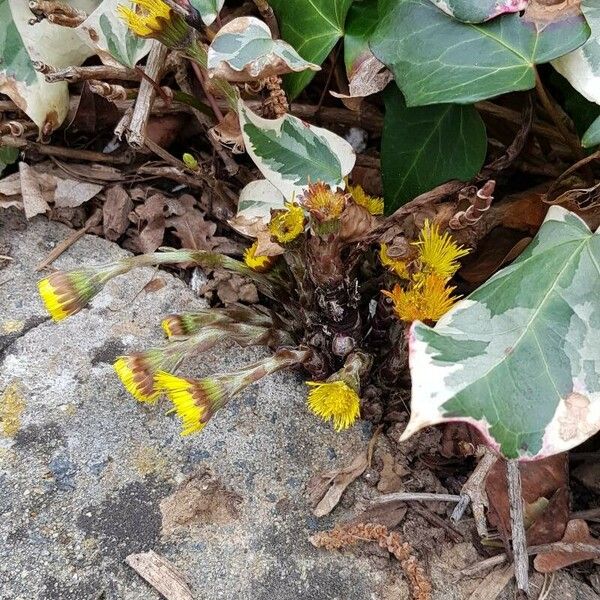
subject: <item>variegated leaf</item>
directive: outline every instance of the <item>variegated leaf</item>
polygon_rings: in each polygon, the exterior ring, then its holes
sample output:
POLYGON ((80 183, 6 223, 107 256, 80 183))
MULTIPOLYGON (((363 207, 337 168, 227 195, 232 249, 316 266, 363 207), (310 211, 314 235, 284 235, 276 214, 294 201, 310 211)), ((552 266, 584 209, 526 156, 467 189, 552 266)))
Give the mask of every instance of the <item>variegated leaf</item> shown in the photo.
POLYGON ((216 19, 226 0, 189 0, 190 4, 198 11, 205 25, 210 26, 216 19))
POLYGON ((487 21, 502 14, 518 12, 527 8, 528 0, 429 0, 436 6, 457 20, 469 23, 479 23, 487 21))
POLYGON ((130 31, 124 20, 118 16, 117 7, 121 5, 135 7, 129 0, 103 0, 100 4, 76 30, 81 39, 102 56, 111 58, 120 63, 129 67, 133 67, 142 58, 147 55, 150 50, 152 40, 140 38, 130 31))
POLYGON ((600 3, 596 0, 581 0, 581 9, 591 29, 591 36, 583 46, 553 61, 554 68, 570 82, 573 87, 589 100, 600 104, 600 3))
POLYGON ((410 335, 410 366, 412 378, 412 414, 403 439, 426 426, 449 421, 466 421, 478 428, 491 446, 508 458, 531 459, 563 452, 583 442, 600 429, 600 233, 592 233, 579 217, 561 207, 552 206, 535 239, 514 263, 500 271, 467 298, 457 304, 432 328, 418 322, 414 323, 410 335))
MULTIPOLYGON (((45 133, 49 133, 59 126, 67 114, 69 98, 67 84, 63 82, 50 84, 46 82, 44 76, 33 68, 32 61, 39 61, 58 68, 79 64, 94 52, 81 42, 72 30, 53 24, 46 20, 33 24, 29 22, 33 17, 27 2, 20 0, 0 0, 0 92, 9 96, 45 133)), ((77 7, 85 8, 90 6, 90 1, 74 3, 77 7)))
POLYGON ((238 109, 246 150, 266 179, 273 185, 289 200, 296 194, 300 194, 309 184, 320 181, 335 187, 343 187, 344 177, 352 170, 356 157, 349 143, 335 134, 325 129, 313 126, 289 114, 279 119, 270 120, 260 117, 254 113, 240 99, 238 109))
POLYGON ((292 72, 299 72, 309 69, 315 71, 320 70, 319 66, 304 60, 288 43, 281 40, 273 40, 268 26, 257 18, 251 17, 240 17, 231 21, 221 28, 213 40, 208 51, 208 67, 210 74, 231 81, 240 82, 251 81, 292 72))
POLYGON ((600 116, 594 120, 585 133, 582 138, 582 145, 587 148, 596 146, 600 144, 600 116))

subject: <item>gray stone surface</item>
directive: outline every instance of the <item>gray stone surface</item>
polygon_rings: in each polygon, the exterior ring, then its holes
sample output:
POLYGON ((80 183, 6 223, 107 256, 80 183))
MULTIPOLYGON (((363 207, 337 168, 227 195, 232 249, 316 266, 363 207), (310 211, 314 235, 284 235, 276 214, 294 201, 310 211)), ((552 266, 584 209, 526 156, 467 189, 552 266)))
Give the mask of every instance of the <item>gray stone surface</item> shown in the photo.
MULTIPOLYGON (((59 324, 50 323, 37 295, 35 267, 71 230, 39 217, 27 224, 17 212, 0 210, 0 253, 14 258, 0 272, 0 600, 155 600, 159 597, 123 560, 128 554, 152 549, 172 561, 185 575, 197 600, 405 600, 410 596, 398 565, 374 550, 343 555, 315 549, 307 540, 310 534, 358 512, 376 492, 362 481, 353 484, 332 516, 316 520, 306 503, 306 482, 315 472, 346 465, 372 435, 366 422, 340 435, 306 412, 303 380, 291 373, 280 373, 255 385, 214 418, 200 435, 181 438, 176 418, 165 415, 166 404, 150 407, 137 403, 122 388, 111 366, 116 355, 161 343, 160 316, 167 312, 190 309, 199 302, 184 283, 162 271, 159 276, 167 285, 151 293, 143 289, 155 273, 148 268, 110 283, 87 310, 59 324), (15 429, 7 428, 7 406, 1 400, 4 391, 17 385, 24 404, 22 411, 11 408, 15 429)), ((459 581, 459 570, 481 559, 471 544, 442 544, 443 532, 422 521, 404 523, 400 531, 420 550, 434 582, 434 600, 464 600, 481 582, 476 579, 459 581)), ((115 245, 87 235, 55 262, 54 267, 66 268, 111 260, 126 254, 115 245)), ((237 368, 261 355, 262 351, 221 346, 183 369, 190 376, 237 368)), ((592 588, 561 573, 554 600, 595 598, 592 588)), ((508 587, 502 597, 513 597, 508 587)))
MULTIPOLYGON (((25 403, 17 434, 0 437, 0 598, 25 600, 150 599, 159 597, 122 561, 128 553, 153 549, 168 558, 183 571, 198 599, 249 598, 260 600, 368 599, 382 597, 382 589, 400 599, 408 596, 396 566, 382 569, 366 558, 346 557, 314 549, 307 540, 312 531, 332 525, 333 517, 316 522, 305 502, 305 483, 315 471, 344 464, 366 443, 370 435, 367 423, 339 436, 306 412, 302 380, 291 374, 278 374, 250 389, 215 418, 200 435, 182 438, 175 417, 165 415, 166 404, 148 408, 137 403, 122 388, 110 364, 115 356, 125 351, 141 349, 161 341, 160 315, 168 311, 187 310, 198 302, 183 282, 163 272, 159 275, 168 285, 151 294, 142 290, 154 273, 147 269, 110 283, 89 309, 57 325, 48 321, 36 291, 35 266, 70 230, 39 217, 26 225, 18 214, 0 210, 0 247, 14 259, 0 273, 0 392, 17 381, 25 403), (200 508, 193 522, 168 535, 161 534, 160 501, 172 493, 185 478, 209 469, 217 483, 212 506, 200 508), (229 501, 234 508, 220 510, 229 501)), ((53 264, 60 269, 110 260, 125 254, 115 244, 87 235, 53 264)), ((199 375, 238 367, 261 356, 260 350, 220 347, 187 370, 199 375)))

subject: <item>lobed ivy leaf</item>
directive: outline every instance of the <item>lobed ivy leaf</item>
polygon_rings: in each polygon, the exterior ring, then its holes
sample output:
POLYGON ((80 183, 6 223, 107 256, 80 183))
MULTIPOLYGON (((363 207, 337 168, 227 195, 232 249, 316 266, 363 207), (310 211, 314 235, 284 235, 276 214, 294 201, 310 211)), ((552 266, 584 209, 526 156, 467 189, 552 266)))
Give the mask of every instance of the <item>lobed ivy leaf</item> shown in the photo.
POLYGON ((589 100, 600 104, 600 3, 596 0, 581 0, 581 9, 591 29, 591 36, 584 45, 572 52, 558 58, 551 63, 555 69, 569 81, 574 88, 589 100))
POLYGON ((392 87, 385 94, 385 116, 381 149, 383 182, 386 212, 392 213, 400 206, 422 193, 451 179, 470 180, 480 169, 486 157, 487 141, 485 126, 479 114, 472 105, 442 104, 419 107, 407 107, 399 91, 392 87))
POLYGON ((417 321, 412 325, 410 336, 410 366, 412 378, 412 414, 403 439, 426 426, 449 421, 466 421, 479 429, 489 445, 508 458, 533 459, 563 452, 583 442, 600 429, 600 245, 600 232, 592 233, 581 218, 561 207, 552 206, 536 237, 516 261, 496 274, 467 298, 459 302, 432 328, 417 321))
POLYGON ((19 154, 19 150, 16 148, 6 146, 0 147, 0 175, 9 164, 13 164, 18 158, 19 154))
POLYGON ((136 63, 149 53, 152 44, 152 40, 139 37, 129 30, 124 20, 118 17, 117 7, 122 4, 135 8, 134 4, 125 0, 102 0, 98 7, 90 14, 84 22, 75 29, 81 40, 101 56, 106 55, 127 67, 134 67, 136 63))
POLYGON ((437 7, 456 19, 468 23, 482 23, 502 14, 518 12, 527 8, 528 0, 429 0, 437 7))
POLYGON ((600 145, 600 116, 597 117, 584 134, 581 141, 583 147, 588 148, 600 145))
POLYGON ((248 153, 265 178, 289 200, 295 195, 300 194, 309 184, 320 181, 335 187, 344 186, 344 178, 351 171, 356 158, 351 146, 345 140, 328 130, 310 125, 295 117, 288 114, 281 118, 272 120, 262 118, 254 113, 240 99, 238 109, 243 138, 248 153))
POLYGON ((190 4, 198 11, 205 25, 210 26, 216 19, 221 9, 223 8, 225 0, 189 0, 190 4))
POLYGON ((506 14, 484 24, 470 24, 459 22, 438 9, 428 0, 381 0, 379 4, 379 25, 371 39, 371 49, 376 56, 393 71, 397 83, 404 95, 408 106, 423 105, 448 102, 471 103, 508 92, 529 89, 535 86, 535 64, 548 62, 581 46, 589 35, 589 28, 576 5, 545 9, 532 0, 524 15, 506 14))
MULTIPOLYGON (((27 2, 20 0, 0 0, 0 92, 10 97, 40 128, 49 133, 58 127, 66 116, 69 104, 68 85, 64 82, 48 84, 45 80, 44 76, 33 68, 32 61, 40 61, 58 68, 80 64, 93 53, 86 45, 81 43, 74 31, 53 24, 45 20, 34 25, 29 22, 33 17, 27 2)), ((85 9, 94 7, 90 1, 73 2, 76 7, 85 9)))
POLYGON ((221 28, 214 38, 208 50, 207 66, 213 76, 221 77, 229 81, 246 82, 291 72, 298 72, 306 70, 320 71, 319 66, 306 61, 284 40, 273 40, 269 28, 265 23, 254 17, 239 17, 231 21, 221 28))
MULTIPOLYGON (((282 38, 293 46, 306 60, 319 65, 323 62, 338 41, 344 34, 344 25, 347 13, 353 0, 270 0, 270 4, 278 19, 282 38)), ((286 77, 286 85, 288 92, 292 99, 296 97, 313 78, 314 73, 304 72, 297 74, 291 74, 286 77)))

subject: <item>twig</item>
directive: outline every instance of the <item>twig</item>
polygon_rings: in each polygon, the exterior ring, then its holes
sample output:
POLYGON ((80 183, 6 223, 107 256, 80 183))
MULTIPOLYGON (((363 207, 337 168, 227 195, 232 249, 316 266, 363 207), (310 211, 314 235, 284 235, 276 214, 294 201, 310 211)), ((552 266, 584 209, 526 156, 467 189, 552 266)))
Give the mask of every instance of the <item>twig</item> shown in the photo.
POLYGON ((132 157, 130 153, 125 153, 118 155, 104 154, 104 153, 87 150, 47 145, 29 141, 21 138, 15 138, 8 136, 0 136, 0 146, 7 146, 35 151, 42 155, 64 158, 119 165, 124 164, 130 164, 132 157))
POLYGON ((441 494, 422 492, 399 492, 397 493, 385 494, 374 500, 373 504, 378 505, 385 504, 389 502, 396 502, 400 501, 404 502, 415 501, 455 502, 459 502, 461 497, 459 495, 441 494))
POLYGON ((458 543, 465 540, 464 534, 449 524, 430 510, 418 503, 411 504, 410 510, 412 510, 421 516, 432 524, 445 530, 454 543, 458 543))
POLYGON ((74 231, 66 238, 61 242, 49 253, 47 257, 36 266, 35 271, 38 272, 46 268, 60 256, 64 252, 82 237, 86 234, 89 229, 99 224, 102 218, 102 209, 97 209, 86 221, 83 227, 78 230, 74 231))
POLYGON ((489 472, 497 460, 497 456, 487 448, 483 447, 484 453, 477 466, 461 490, 461 500, 456 507, 451 516, 451 520, 456 523, 461 519, 469 503, 471 503, 477 529, 478 535, 482 538, 488 535, 484 510, 488 505, 488 499, 485 490, 485 483, 489 472))
POLYGON ((276 39, 280 37, 279 26, 275 15, 272 8, 266 0, 253 0, 259 11, 263 19, 268 26, 271 32, 273 39, 276 39))
POLYGON ((214 97, 208 88, 204 76, 200 67, 195 61, 191 61, 193 71, 202 88, 207 100, 209 103, 218 121, 220 122, 225 118, 221 110, 214 97))
POLYGON ((71 66, 61 69, 54 69, 45 74, 45 78, 48 83, 53 83, 63 81, 70 83, 74 83, 90 79, 105 80, 136 81, 140 81, 142 77, 141 73, 136 69, 127 68, 107 65, 93 66, 71 66))
POLYGON ((554 103, 545 89, 538 72, 535 70, 536 84, 536 92, 544 108, 560 132, 566 142, 571 149, 575 157, 579 160, 584 157, 584 154, 577 135, 570 131, 565 124, 563 115, 562 115, 558 106, 554 103))
POLYGON ((594 161, 600 159, 600 151, 597 151, 578 161, 567 169, 554 181, 552 183, 545 197, 545 202, 552 203, 551 199, 555 191, 566 178, 574 172, 594 161))
POLYGON ((515 575, 518 589, 528 595, 529 593, 529 563, 527 551, 526 533, 524 521, 521 478, 518 461, 514 459, 507 460, 507 472, 508 492, 512 537, 512 543, 513 559, 515 566, 515 575))
MULTIPOLYGON (((141 82, 138 95, 127 134, 127 140, 131 147, 140 149, 144 146, 146 126, 156 94, 156 89, 145 77, 141 82)), ((156 81, 160 80, 165 60, 168 52, 168 48, 159 42, 154 42, 148 58, 147 65, 145 73, 151 80, 156 81)))

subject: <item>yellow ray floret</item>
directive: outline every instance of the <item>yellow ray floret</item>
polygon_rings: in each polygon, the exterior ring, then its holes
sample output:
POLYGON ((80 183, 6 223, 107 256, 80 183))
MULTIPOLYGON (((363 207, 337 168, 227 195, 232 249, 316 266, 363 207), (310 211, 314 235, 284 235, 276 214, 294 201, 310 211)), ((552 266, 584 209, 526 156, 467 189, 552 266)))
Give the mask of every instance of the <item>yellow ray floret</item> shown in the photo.
POLYGON ((171 8, 162 0, 132 0, 133 4, 143 9, 143 12, 138 12, 124 5, 118 5, 117 9, 120 15, 125 21, 128 27, 132 32, 141 37, 151 37, 162 32, 169 21, 171 17, 171 8))
POLYGON ((416 320, 437 322, 453 305, 459 298, 451 296, 455 288, 446 286, 446 280, 435 274, 430 274, 423 277, 419 286, 413 286, 406 290, 397 284, 391 292, 387 291, 382 292, 393 300, 396 314, 402 321, 411 322, 416 320))
POLYGON ((320 222, 326 222, 339 219, 346 205, 346 197, 345 195, 331 189, 329 185, 319 182, 310 185, 301 200, 302 204, 310 213, 314 217, 320 222))
POLYGON ((312 388, 309 392, 308 397, 308 405, 311 411, 322 419, 326 421, 332 420, 336 431, 340 431, 349 427, 354 424, 359 415, 360 409, 360 401, 358 393, 343 381, 323 382, 314 382, 308 381, 307 385, 312 388))
POLYGON ((143 354, 134 354, 136 355, 122 356, 117 359, 113 366, 124 386, 130 394, 140 402, 150 403, 154 403, 160 394, 154 381, 156 370, 152 367, 151 360, 143 354))
POLYGON ((360 205, 373 215, 382 215, 384 212, 384 202, 383 198, 371 196, 367 194, 360 185, 348 185, 347 188, 356 204, 360 205))
POLYGON ((394 258, 389 255, 388 250, 388 245, 384 243, 380 247, 379 257, 382 264, 401 278, 408 279, 409 275, 407 264, 404 260, 394 258))
POLYGON ((273 257, 264 256, 256 254, 256 251, 258 247, 258 241, 255 241, 250 247, 245 250, 244 255, 244 262, 248 267, 257 272, 265 272, 269 270, 273 264, 273 257))
POLYGON ((449 279, 454 275, 460 266, 458 259, 468 254, 469 250, 457 245, 448 233, 440 234, 438 226, 433 224, 426 220, 418 241, 414 244, 418 246, 419 254, 418 259, 421 265, 421 270, 426 273, 433 273, 444 279, 449 279))
POLYGON ((173 409, 182 422, 182 430, 181 435, 185 436, 202 430, 220 404, 223 395, 220 386, 215 381, 208 378, 200 380, 181 378, 165 372, 160 372, 156 377, 157 387, 162 390, 173 404, 173 409))
POLYGON ((289 243, 298 237, 304 230, 304 222, 305 220, 303 208, 296 203, 285 203, 285 209, 278 211, 272 216, 268 226, 269 231, 276 240, 281 243, 289 243))
POLYGON ((54 321, 59 321, 80 311, 93 297, 101 288, 101 282, 94 277, 94 273, 80 271, 64 272, 58 271, 38 282, 39 293, 48 312, 54 321))

